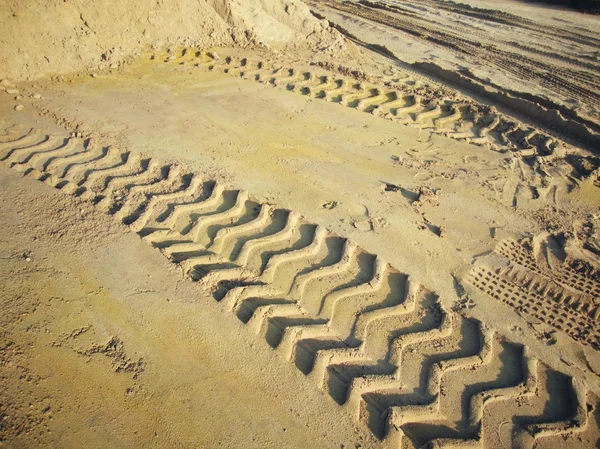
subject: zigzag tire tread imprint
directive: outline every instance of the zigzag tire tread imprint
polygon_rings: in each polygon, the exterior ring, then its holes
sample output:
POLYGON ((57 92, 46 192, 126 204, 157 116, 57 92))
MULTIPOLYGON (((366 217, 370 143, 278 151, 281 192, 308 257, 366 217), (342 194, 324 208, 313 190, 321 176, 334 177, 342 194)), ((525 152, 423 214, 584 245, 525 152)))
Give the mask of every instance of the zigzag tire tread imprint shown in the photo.
POLYGON ((305 70, 247 58, 231 57, 220 58, 215 53, 189 48, 165 54, 155 54, 151 56, 152 60, 178 64, 186 64, 210 71, 216 71, 278 87, 307 96, 352 108, 409 126, 427 130, 476 145, 492 145, 503 151, 511 151, 524 157, 552 155, 560 141, 531 126, 525 125, 488 107, 471 102, 430 97, 415 93, 408 85, 406 91, 361 81, 320 70, 316 66, 305 70))
POLYGON ((184 269, 191 279, 203 284, 221 304, 309 378, 342 407, 347 407, 360 423, 368 427, 377 438, 390 442, 390 447, 416 448, 423 447, 502 447, 509 440, 516 448, 572 441, 578 447, 594 447, 598 423, 598 398, 577 380, 552 369, 531 355, 527 348, 508 341, 482 323, 443 308, 438 295, 373 254, 290 211, 256 201, 245 191, 234 189, 174 165, 109 148, 99 148, 86 139, 48 135, 39 130, 14 133, 14 129, 0 136, 0 163, 65 192, 91 202, 126 225, 184 269))

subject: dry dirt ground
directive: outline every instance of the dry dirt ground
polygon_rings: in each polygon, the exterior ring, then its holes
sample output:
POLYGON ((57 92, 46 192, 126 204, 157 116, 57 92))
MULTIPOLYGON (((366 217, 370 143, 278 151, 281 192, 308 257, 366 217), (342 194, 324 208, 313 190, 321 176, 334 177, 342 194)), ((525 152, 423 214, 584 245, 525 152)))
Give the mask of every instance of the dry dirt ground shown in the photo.
POLYGON ((145 51, 119 64, 2 85, 0 149, 0 261, 0 445, 5 447, 318 448, 438 447, 495 448, 597 448, 600 431, 600 212, 598 140, 598 52, 600 18, 557 10, 498 1, 493 14, 487 2, 429 2, 315 2, 310 6, 348 36, 345 52, 280 51, 255 44, 238 47, 175 46, 145 51), (543 41, 555 54, 532 52, 543 41), (572 39, 571 47, 551 41, 572 39))

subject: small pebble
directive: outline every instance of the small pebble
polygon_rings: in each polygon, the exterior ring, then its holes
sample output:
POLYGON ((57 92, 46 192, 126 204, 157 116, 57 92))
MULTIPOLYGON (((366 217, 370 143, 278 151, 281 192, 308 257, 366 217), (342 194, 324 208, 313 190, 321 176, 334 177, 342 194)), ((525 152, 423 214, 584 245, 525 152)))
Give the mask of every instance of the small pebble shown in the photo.
POLYGON ((1 85, 7 88, 14 88, 15 86, 16 85, 9 80, 7 79, 3 79, 0 81, 0 85, 1 85))
POLYGON ((116 69, 118 68, 118 64, 114 63, 110 65, 109 68, 112 69, 116 69))
POLYGON ((20 104, 14 107, 14 110, 18 112, 23 111, 25 109, 24 105, 20 104))
POLYGON ((35 93, 33 96, 34 99, 42 99, 42 95, 38 93, 35 93))
POLYGON ((15 98, 16 101, 19 101, 23 99, 23 96, 21 95, 17 95, 15 98))
POLYGON ((14 88, 8 88, 7 90, 6 88, 6 93, 12 95, 17 95, 19 94, 19 90, 14 88))
POLYGON ((96 78, 98 75, 96 73, 92 73, 91 76, 92 78, 96 78))

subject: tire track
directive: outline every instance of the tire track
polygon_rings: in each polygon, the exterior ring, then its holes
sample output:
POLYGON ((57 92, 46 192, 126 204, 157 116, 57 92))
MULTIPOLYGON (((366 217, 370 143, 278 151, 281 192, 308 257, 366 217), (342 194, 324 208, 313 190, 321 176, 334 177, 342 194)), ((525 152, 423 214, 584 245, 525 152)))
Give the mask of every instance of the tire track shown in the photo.
POLYGON ((556 265, 548 268, 541 263, 542 255, 536 255, 532 244, 527 239, 520 242, 513 239, 506 239, 498 244, 492 255, 506 262, 498 268, 498 261, 483 262, 475 266, 465 279, 467 283, 515 309, 521 315, 542 321, 555 329, 563 331, 573 339, 596 349, 600 349, 600 332, 597 327, 600 320, 600 305, 597 300, 600 290, 600 280, 599 271, 586 262, 567 257, 565 261, 556 261, 556 265))
MULTIPOLYGON (((457 71, 443 68, 434 62, 417 62, 412 64, 420 73, 445 80, 472 94, 489 99, 531 119, 536 125, 551 134, 558 132, 564 137, 584 141, 592 151, 597 147, 598 127, 598 108, 600 79, 597 70, 569 66, 562 60, 536 57, 511 46, 511 37, 496 36, 495 31, 499 26, 491 23, 483 36, 476 36, 481 30, 466 33, 465 25, 453 26, 452 15, 439 10, 437 6, 412 5, 407 1, 398 6, 369 2, 329 1, 311 4, 325 15, 329 11, 336 16, 340 14, 351 22, 366 20, 365 26, 383 26, 412 34, 417 38, 432 45, 446 47, 459 54, 459 59, 472 58, 475 62, 488 60, 489 64, 496 66, 512 78, 516 76, 532 84, 528 90, 515 89, 503 82, 497 82, 466 69, 457 71), (530 89, 541 85, 555 92, 561 99, 557 101, 550 101, 547 96, 528 93, 530 89), (417 14, 407 11, 406 7, 417 9, 417 14)), ((341 27, 334 25, 351 40, 390 59, 398 60, 387 49, 364 42, 341 27)), ((573 54, 573 45, 565 41, 562 45, 567 56, 573 54)), ((596 46, 588 43, 587 52, 593 60, 596 46)), ((506 33, 515 33, 510 26, 506 33)), ((548 41, 545 35, 537 39, 548 41)), ((583 49, 576 54, 586 54, 583 49)), ((315 13, 322 20, 324 15, 315 13)))
POLYGON ((433 23, 423 19, 421 15, 410 12, 401 6, 387 5, 362 0, 357 3, 330 1, 325 2, 326 6, 402 31, 458 52, 490 63, 497 66, 521 79, 528 79, 561 94, 565 98, 575 97, 583 103, 595 108, 600 104, 597 89, 600 80, 596 75, 590 84, 585 74, 573 69, 567 69, 542 59, 533 59, 520 53, 511 52, 507 45, 502 48, 497 42, 489 42, 485 45, 473 40, 471 36, 459 32, 460 28, 447 28, 443 24, 433 23))
POLYGON ((524 240, 521 242, 511 239, 506 239, 499 243, 496 248, 496 252, 535 273, 547 279, 558 282, 562 287, 593 297, 600 297, 600 271, 586 262, 581 260, 575 259, 569 257, 565 262, 552 267, 551 271, 545 269, 537 260, 544 256, 535 253, 533 246, 530 241, 524 240))
MULTIPOLYGON (((188 55, 190 51, 180 51, 170 59, 155 55, 151 59, 173 63, 197 65, 211 71, 221 71, 227 74, 283 88, 289 91, 339 104, 407 125, 423 129, 477 145, 494 145, 498 150, 516 152, 525 157, 546 156, 553 153, 558 141, 534 128, 523 125, 485 106, 447 99, 427 98, 414 94, 408 85, 406 91, 392 89, 343 77, 317 73, 316 69, 304 70, 274 66, 263 61, 252 61, 247 58, 238 58, 228 57, 223 60, 215 60, 211 63, 197 63, 182 54, 188 55)), ((206 52, 197 57, 204 60, 211 57, 206 52)))
MULTIPOLYGON (((516 27, 526 32, 529 31, 554 38, 553 42, 564 43, 569 40, 569 29, 559 29, 547 26, 543 27, 522 17, 512 16, 512 20, 495 19, 501 11, 488 10, 484 13, 472 13, 479 8, 468 7, 464 8, 448 7, 449 2, 424 1, 414 5, 409 2, 400 2, 392 0, 387 0, 388 6, 394 11, 400 11, 404 15, 419 19, 419 16, 409 9, 429 11, 433 8, 437 11, 444 10, 451 14, 447 16, 450 21, 456 21, 461 27, 469 26, 469 36, 477 36, 480 42, 489 41, 490 35, 479 27, 462 19, 466 17, 475 19, 477 24, 480 20, 499 23, 512 31, 516 27)), ((517 48, 531 53, 535 56, 561 63, 569 64, 596 72, 600 69, 600 65, 594 63, 594 59, 587 57, 583 54, 560 54, 553 51, 546 51, 518 42, 512 41, 496 40, 495 44, 500 46, 517 48)), ((586 37, 579 35, 574 42, 591 49, 600 42, 597 36, 590 35, 586 37)), ((449 26, 443 21, 436 21, 436 25, 441 26, 452 31, 457 29, 453 26, 449 26)), ((547 46, 548 49, 553 50, 553 46, 547 46)), ((585 77, 585 72, 580 73, 585 77)))
POLYGON ((585 388, 530 357, 524 348, 506 341, 480 323, 443 308, 437 295, 370 253, 289 211, 253 200, 247 192, 232 189, 174 166, 109 148, 99 149, 82 140, 54 138, 38 133, 26 139, 16 138, 2 146, 4 165, 16 167, 25 175, 41 180, 69 194, 87 198, 139 234, 147 242, 160 249, 190 275, 212 291, 215 298, 324 390, 343 407, 348 407, 379 439, 400 440, 403 447, 418 447, 429 443, 448 447, 456 442, 490 448, 496 429, 503 425, 494 411, 495 404, 503 403, 501 416, 510 421, 518 444, 522 434, 532 439, 585 434, 594 431, 595 416, 587 413, 585 388))

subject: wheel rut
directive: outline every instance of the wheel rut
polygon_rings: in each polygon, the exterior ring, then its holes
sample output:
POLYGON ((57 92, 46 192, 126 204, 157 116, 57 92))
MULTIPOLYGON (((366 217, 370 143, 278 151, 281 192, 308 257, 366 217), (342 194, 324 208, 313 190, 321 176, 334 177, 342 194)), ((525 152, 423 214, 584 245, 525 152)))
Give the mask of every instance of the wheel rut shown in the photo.
MULTIPOLYGON (((223 306, 310 379, 334 401, 350 410, 358 422, 370 429, 376 437, 402 447, 497 447, 498 439, 509 435, 515 447, 529 447, 539 441, 576 441, 597 434, 597 398, 569 376, 549 368, 522 346, 509 342, 484 324, 444 308, 437 293, 429 290, 408 273, 402 273, 379 257, 289 210, 256 201, 248 192, 231 188, 177 166, 113 149, 97 149, 84 140, 65 137, 53 138, 38 130, 1 142, 2 164, 69 194, 91 201, 183 268, 190 278, 205 286, 223 306)), ((571 260, 554 282, 582 297, 599 291, 597 279, 590 280, 589 268, 571 260)), ((499 248, 538 276, 535 265, 512 243, 499 248)), ((597 309, 579 308, 577 320, 597 320, 597 309)), ((474 271, 474 283, 480 282, 480 271, 474 271)))

